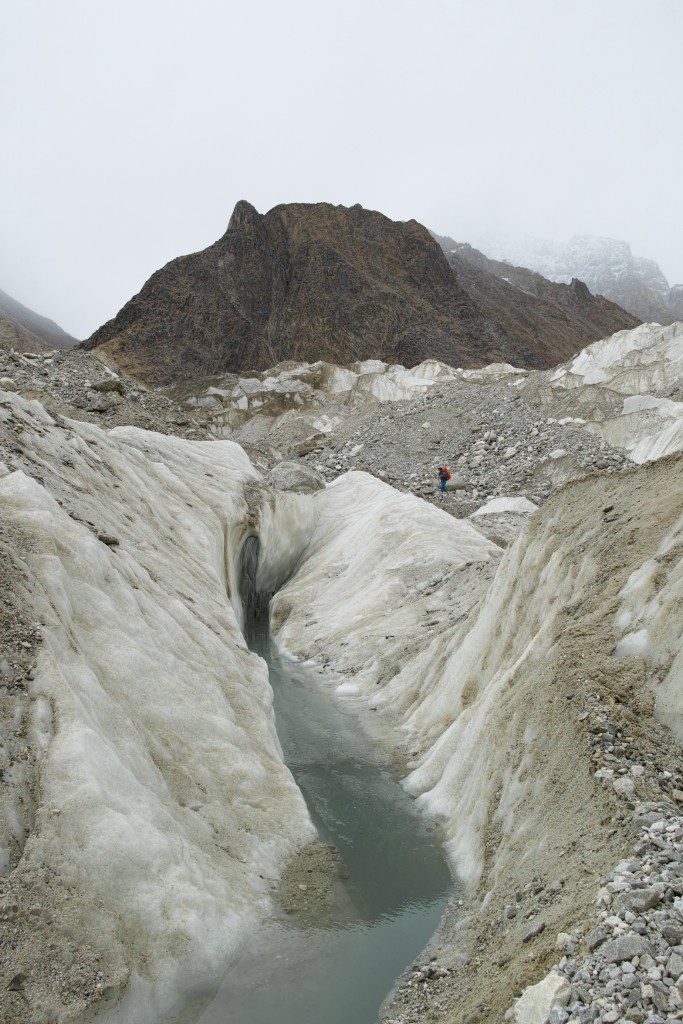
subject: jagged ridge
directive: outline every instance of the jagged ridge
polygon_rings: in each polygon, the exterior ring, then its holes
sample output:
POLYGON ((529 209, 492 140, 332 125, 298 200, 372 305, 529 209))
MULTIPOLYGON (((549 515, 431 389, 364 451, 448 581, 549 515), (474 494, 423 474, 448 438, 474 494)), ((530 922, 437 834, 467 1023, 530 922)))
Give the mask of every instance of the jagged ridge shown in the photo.
POLYGON ((588 295, 580 317, 568 306, 549 309, 534 298, 511 288, 489 300, 454 272, 428 230, 413 220, 401 224, 357 205, 349 208, 321 203, 280 205, 263 216, 244 200, 237 205, 224 236, 204 251, 174 260, 151 277, 138 295, 84 344, 89 349, 102 346, 121 368, 151 383, 167 383, 200 375, 264 368, 287 359, 345 363, 372 358, 413 366, 431 356, 453 365, 480 366, 497 360, 538 367, 551 366, 600 336, 637 324, 633 317, 588 295))
MULTIPOLYGON (((523 266, 537 272, 554 282, 567 283, 574 277, 583 281, 594 295, 603 295, 642 320, 667 325, 683 318, 683 284, 670 286, 656 261, 634 256, 627 242, 611 238, 576 235, 564 244, 529 237, 520 242, 490 239, 482 246, 493 261, 503 261, 509 273, 517 273, 523 266)), ((460 245, 449 238, 435 235, 446 253, 460 250, 460 245)))

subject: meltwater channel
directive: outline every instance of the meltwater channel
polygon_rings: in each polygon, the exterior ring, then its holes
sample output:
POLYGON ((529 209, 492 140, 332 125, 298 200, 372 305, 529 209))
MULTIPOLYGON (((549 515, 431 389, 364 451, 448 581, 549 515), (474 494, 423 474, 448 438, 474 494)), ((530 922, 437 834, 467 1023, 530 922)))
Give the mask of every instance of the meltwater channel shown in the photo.
POLYGON ((340 874, 345 892, 337 918, 303 923, 285 916, 260 928, 248 950, 226 976, 215 998, 198 1019, 204 1024, 373 1024, 397 976, 418 956, 434 932, 454 887, 442 848, 442 836, 435 823, 418 813, 392 770, 373 746, 355 715, 346 710, 311 669, 281 657, 270 639, 267 601, 252 589, 259 544, 254 539, 243 551, 245 634, 249 647, 267 661, 273 690, 276 724, 285 759, 304 796, 321 841, 335 846, 342 863, 340 874))

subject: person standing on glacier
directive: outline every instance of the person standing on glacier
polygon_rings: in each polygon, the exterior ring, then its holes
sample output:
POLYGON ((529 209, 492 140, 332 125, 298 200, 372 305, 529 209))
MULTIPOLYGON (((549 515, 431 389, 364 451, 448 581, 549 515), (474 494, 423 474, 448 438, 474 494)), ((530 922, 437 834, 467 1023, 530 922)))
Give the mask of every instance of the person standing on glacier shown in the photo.
POLYGON ((441 493, 444 493, 446 489, 446 484, 450 477, 450 472, 446 466, 441 466, 438 470, 438 474, 440 482, 440 489, 441 493))

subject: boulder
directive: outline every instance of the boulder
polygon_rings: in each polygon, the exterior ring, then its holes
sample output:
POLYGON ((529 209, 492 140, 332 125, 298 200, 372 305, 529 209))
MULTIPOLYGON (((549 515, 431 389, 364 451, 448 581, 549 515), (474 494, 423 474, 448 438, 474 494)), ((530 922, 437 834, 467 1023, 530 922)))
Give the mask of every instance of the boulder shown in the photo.
POLYGON ((111 377, 97 382, 92 385, 94 391, 102 393, 110 393, 114 392, 124 397, 125 397, 125 387, 123 381, 118 377, 111 377))
POLYGON ((266 478, 267 484, 277 490, 286 491, 292 491, 300 493, 311 493, 325 488, 325 481, 317 471, 305 464, 293 461, 285 461, 276 465, 270 472, 266 478))
POLYGON ((568 1002, 570 995, 570 986, 568 980, 557 972, 551 972, 538 983, 525 989, 515 1005, 511 1019, 514 1024, 545 1024, 553 1007, 564 1007, 568 1002))
POLYGON ((453 474, 450 480, 446 484, 446 489, 450 491, 455 491, 466 490, 468 486, 465 480, 460 476, 456 474, 453 474))

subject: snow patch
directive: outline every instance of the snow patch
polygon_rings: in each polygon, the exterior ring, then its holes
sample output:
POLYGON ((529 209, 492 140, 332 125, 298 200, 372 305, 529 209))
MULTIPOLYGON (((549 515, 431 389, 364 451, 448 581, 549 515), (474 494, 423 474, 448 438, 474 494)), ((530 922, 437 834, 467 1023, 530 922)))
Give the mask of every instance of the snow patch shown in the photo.
POLYGON ((630 655, 635 655, 640 657, 644 657, 649 653, 650 647, 648 630, 644 627, 643 629, 627 634, 620 640, 615 649, 614 653, 615 657, 622 657, 630 655))
POLYGON ((337 686, 334 692, 340 696, 347 696, 356 695, 360 692, 360 688, 358 684, 348 682, 350 683, 343 683, 337 686))
POLYGON ((508 512, 525 512, 530 513, 536 511, 538 506, 526 498, 517 496, 518 497, 501 497, 492 499, 471 514, 474 517, 484 515, 508 512))

